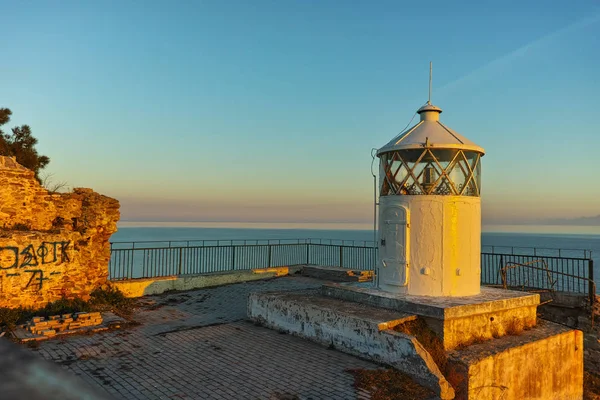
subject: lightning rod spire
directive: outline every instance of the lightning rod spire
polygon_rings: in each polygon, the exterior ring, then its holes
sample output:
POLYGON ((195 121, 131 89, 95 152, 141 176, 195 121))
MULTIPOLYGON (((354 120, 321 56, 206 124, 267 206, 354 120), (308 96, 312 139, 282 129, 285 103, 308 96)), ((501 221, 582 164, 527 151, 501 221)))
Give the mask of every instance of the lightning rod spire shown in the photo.
POLYGON ((430 60, 430 66, 429 83, 429 96, 427 104, 431 104, 431 99, 432 81, 432 63, 430 60))

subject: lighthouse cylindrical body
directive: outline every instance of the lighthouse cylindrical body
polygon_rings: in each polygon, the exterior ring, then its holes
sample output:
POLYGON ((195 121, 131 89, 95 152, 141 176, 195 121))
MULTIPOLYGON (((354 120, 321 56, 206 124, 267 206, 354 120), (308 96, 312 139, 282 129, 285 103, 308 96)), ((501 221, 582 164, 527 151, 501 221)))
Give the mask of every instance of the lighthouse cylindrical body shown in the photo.
POLYGON ((419 109, 420 122, 402 133, 378 150, 377 154, 380 159, 378 262, 376 266, 376 281, 379 288, 390 293, 429 296, 472 296, 480 293, 481 209, 480 203, 481 183, 481 157, 485 154, 483 149, 443 124, 439 120, 441 109, 429 103, 419 109))
POLYGON ((432 296, 467 296, 479 294, 480 290, 481 210, 479 197, 455 196, 437 196, 407 195, 380 197, 378 241, 379 250, 378 277, 379 288, 388 292, 432 296))

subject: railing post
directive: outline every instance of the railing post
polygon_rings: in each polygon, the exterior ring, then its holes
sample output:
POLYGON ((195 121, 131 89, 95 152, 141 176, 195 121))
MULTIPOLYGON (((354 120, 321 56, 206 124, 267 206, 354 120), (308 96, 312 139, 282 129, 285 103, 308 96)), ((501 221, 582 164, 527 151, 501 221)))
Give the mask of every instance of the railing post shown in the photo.
POLYGON ((178 271, 178 275, 181 275, 182 273, 182 252, 183 248, 181 246, 179 249, 179 262, 178 271))
POLYGON ((232 252, 232 262, 231 269, 234 270, 235 270, 235 251, 236 247, 235 246, 231 246, 232 252))
POLYGON ((340 267, 343 267, 343 245, 341 245, 340 248, 340 252, 339 256, 340 262, 340 267))
POLYGON ((308 242, 306 245, 307 249, 306 250, 306 265, 309 265, 310 263, 310 245, 308 242))
MULTIPOLYGON (((588 262, 588 280, 589 278, 591 282, 594 282, 594 270, 593 272, 594 264, 593 259, 590 258, 588 262)), ((593 308, 594 301, 595 303, 595 298, 594 285, 588 282, 588 288, 590 300, 590 304, 593 308)))
POLYGON ((271 267, 272 257, 272 247, 269 240, 268 249, 268 260, 267 267, 269 268, 271 267))

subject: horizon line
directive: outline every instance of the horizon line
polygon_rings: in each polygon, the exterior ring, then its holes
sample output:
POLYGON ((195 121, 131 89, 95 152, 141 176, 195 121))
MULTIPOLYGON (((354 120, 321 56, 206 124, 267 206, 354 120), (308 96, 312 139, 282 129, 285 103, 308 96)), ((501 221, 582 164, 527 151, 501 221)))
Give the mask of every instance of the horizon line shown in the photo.
MULTIPOLYGON (((226 221, 221 222, 217 221, 125 221, 117 221, 117 228, 210 228, 233 229, 273 229, 292 230, 296 229, 329 230, 352 230, 375 231, 373 223, 341 222, 248 222, 226 221)), ((482 222, 482 232, 499 232, 548 231, 554 229, 555 232, 581 230, 593 231, 590 233, 600 233, 600 225, 564 224, 520 223, 506 223, 482 222)))

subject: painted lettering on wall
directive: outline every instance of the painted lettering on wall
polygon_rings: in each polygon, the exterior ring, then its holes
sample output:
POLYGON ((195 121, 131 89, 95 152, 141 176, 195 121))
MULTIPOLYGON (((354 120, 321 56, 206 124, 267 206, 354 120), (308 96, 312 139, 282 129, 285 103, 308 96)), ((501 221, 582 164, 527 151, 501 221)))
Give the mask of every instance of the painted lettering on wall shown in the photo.
POLYGON ((32 243, 21 249, 14 247, 0 247, 0 270, 18 269, 28 267, 34 267, 47 264, 60 264, 72 261, 71 260, 68 252, 70 244, 70 241, 63 241, 59 242, 43 242, 36 247, 32 243))
POLYGON ((26 284, 22 289, 31 289, 38 290, 42 289, 45 281, 50 279, 45 275, 58 275, 62 272, 54 271, 47 271, 48 267, 62 265, 71 261, 69 253, 71 243, 68 241, 58 241, 56 242, 43 242, 39 245, 29 244, 22 247, 8 246, 0 247, 0 270, 6 278, 28 275, 29 277, 26 284))

